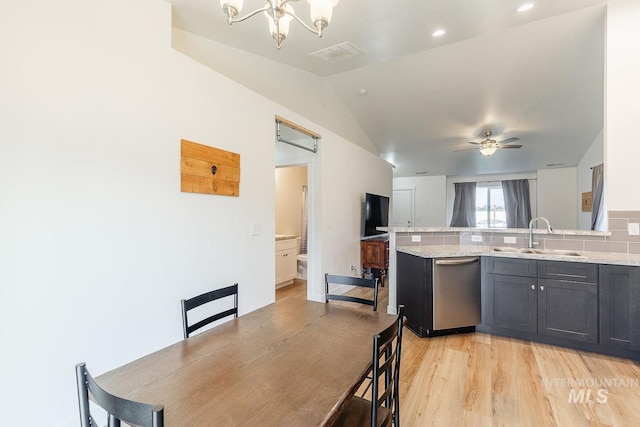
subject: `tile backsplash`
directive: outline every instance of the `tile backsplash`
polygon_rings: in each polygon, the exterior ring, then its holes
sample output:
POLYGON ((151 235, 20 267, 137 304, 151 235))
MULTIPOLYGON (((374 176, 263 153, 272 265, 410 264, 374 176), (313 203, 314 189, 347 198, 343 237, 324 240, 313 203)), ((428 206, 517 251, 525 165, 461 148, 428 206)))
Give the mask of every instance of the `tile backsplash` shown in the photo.
MULTIPOLYGON (((605 236, 600 235, 596 236, 568 234, 558 234, 534 233, 534 242, 538 242, 536 247, 546 249, 556 249, 595 252, 605 252, 629 254, 640 254, 640 236, 628 236, 628 223, 640 223, 640 211, 609 211, 608 227, 609 235, 605 236)), ((477 229, 479 230, 451 231, 408 232, 396 232, 396 246, 468 245, 527 247, 528 241, 528 234, 521 232, 517 233, 499 232, 477 229), (421 235, 421 242, 412 242, 412 236, 421 235), (515 243, 504 243, 505 237, 515 238, 515 243), (481 239, 480 243, 476 239, 481 239)))
POLYGON ((611 234, 608 238, 609 242, 615 243, 627 244, 627 253, 634 254, 640 254, 640 236, 635 235, 633 236, 628 235, 628 223, 640 223, 640 211, 608 211, 608 224, 611 234))

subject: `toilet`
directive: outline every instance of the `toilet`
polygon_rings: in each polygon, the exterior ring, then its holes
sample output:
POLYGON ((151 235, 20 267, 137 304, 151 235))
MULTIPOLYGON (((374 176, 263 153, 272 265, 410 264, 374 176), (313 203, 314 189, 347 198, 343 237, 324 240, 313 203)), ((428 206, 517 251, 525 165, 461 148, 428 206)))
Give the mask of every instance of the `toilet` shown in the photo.
POLYGON ((300 238, 298 238, 298 244, 297 267, 297 278, 306 280, 307 278, 307 258, 308 254, 301 254, 300 251, 300 238))
POLYGON ((298 278, 307 280, 307 254, 299 254, 297 257, 297 264, 298 278))

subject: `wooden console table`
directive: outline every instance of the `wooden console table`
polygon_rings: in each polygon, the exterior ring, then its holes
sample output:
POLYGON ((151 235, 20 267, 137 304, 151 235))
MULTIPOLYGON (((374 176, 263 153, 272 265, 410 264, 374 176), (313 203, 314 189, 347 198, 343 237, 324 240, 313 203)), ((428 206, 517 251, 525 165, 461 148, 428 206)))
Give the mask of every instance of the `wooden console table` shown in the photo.
POLYGON ((389 265, 389 241, 387 237, 382 238, 377 238, 361 240, 361 261, 362 267, 372 269, 374 276, 380 279, 381 286, 384 287, 385 279, 389 265))

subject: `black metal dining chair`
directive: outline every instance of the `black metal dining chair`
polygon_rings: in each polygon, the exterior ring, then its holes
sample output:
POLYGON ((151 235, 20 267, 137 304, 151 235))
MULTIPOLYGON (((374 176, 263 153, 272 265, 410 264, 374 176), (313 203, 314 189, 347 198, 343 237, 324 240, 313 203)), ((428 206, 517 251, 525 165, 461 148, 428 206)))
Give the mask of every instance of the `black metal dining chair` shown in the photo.
POLYGON ((161 405, 154 405, 128 400, 109 393, 96 384, 94 379, 87 370, 85 363, 79 363, 76 367, 77 390, 78 394, 80 418, 80 423, 81 427, 97 427, 98 425, 95 421, 90 412, 89 397, 90 392, 94 402, 107 412, 108 427, 121 427, 121 421, 143 427, 163 427, 164 423, 164 407, 161 405))
POLYGON ((335 426, 350 427, 370 426, 377 427, 400 426, 399 411, 400 407, 399 398, 399 387, 401 355, 402 329, 404 324, 404 306, 400 305, 398 309, 398 320, 373 338, 373 375, 371 400, 361 397, 353 396, 345 408, 340 414, 335 426))
POLYGON ((238 283, 233 284, 233 285, 205 293, 186 300, 181 300, 183 325, 183 335, 185 339, 189 337, 191 333, 213 322, 232 315, 237 319, 238 313, 238 283), (229 309, 216 313, 190 325, 189 325, 187 312, 204 304, 227 297, 233 297, 233 307, 229 309))
POLYGON ((373 311, 377 311, 379 279, 375 278, 369 279, 346 276, 325 274, 325 301, 327 303, 331 300, 336 300, 352 302, 373 306, 373 311), (329 288, 330 284, 335 284, 355 286, 373 289, 373 298, 369 299, 348 295, 334 294, 329 292, 329 288))

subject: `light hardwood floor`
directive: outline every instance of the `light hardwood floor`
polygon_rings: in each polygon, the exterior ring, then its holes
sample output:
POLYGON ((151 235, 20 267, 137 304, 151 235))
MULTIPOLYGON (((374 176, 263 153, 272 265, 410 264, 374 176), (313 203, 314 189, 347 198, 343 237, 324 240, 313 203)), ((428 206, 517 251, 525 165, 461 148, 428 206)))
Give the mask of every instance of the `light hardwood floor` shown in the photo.
MULTIPOLYGON (((432 338, 420 338, 405 328, 403 339, 400 392, 402 426, 562 426, 640 426, 640 363, 628 360, 481 333, 463 334, 432 338)), ((295 284, 277 291, 277 298, 306 298, 306 283, 298 280, 295 284)), ((379 306, 382 311, 387 307, 387 288, 381 288, 379 306)))

